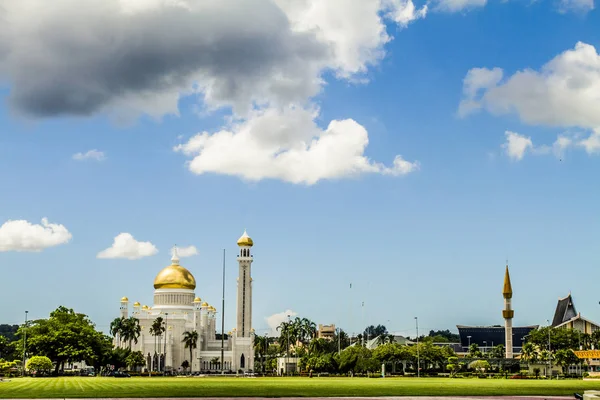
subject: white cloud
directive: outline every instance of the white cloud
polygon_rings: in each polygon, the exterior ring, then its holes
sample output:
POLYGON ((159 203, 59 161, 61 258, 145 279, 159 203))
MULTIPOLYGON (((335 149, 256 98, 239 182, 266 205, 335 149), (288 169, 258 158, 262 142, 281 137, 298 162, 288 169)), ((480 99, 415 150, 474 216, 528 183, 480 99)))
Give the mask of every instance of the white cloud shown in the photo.
POLYGON ((276 329, 281 323, 288 320, 288 314, 292 318, 299 314, 289 309, 283 312, 274 314, 268 317, 265 317, 265 319, 269 328, 269 336, 279 336, 280 332, 276 329))
POLYGON ((95 149, 91 150, 90 150, 85 153, 77 153, 73 155, 73 159, 78 161, 93 160, 98 161, 102 161, 106 158, 104 153, 95 149))
POLYGON ((506 142, 502 146, 505 150, 507 154, 511 159, 519 161, 522 160, 526 152, 533 149, 533 144, 531 138, 525 136, 511 131, 506 131, 505 134, 506 138, 506 142))
POLYGON ((249 119, 215 133, 202 132, 193 137, 186 143, 177 146, 173 149, 193 157, 189 164, 189 169, 196 174, 215 173, 236 176, 252 181, 257 181, 270 178, 311 185, 323 179, 332 179, 349 177, 369 173, 374 173, 397 176, 416 171, 419 167, 419 163, 406 161, 400 156, 396 156, 392 166, 388 167, 380 163, 369 160, 364 154, 368 141, 368 134, 365 128, 351 119, 331 121, 324 131, 314 123, 319 111, 295 107, 291 107, 283 110, 269 109, 255 112, 249 119))
POLYGON ((134 260, 154 255, 158 253, 158 249, 150 242, 142 242, 135 240, 131 234, 127 233, 121 233, 114 238, 112 246, 98 253, 96 258, 103 259, 113 259, 120 258, 134 260))
POLYGON ((600 57, 593 46, 579 42, 574 49, 566 51, 547 63, 538 71, 527 69, 517 72, 502 82, 502 71, 498 68, 492 69, 478 68, 468 71, 464 84, 464 95, 459 111, 463 116, 480 108, 497 115, 516 113, 523 122, 534 125, 545 125, 563 127, 576 127, 593 129, 600 126, 600 95, 600 57), (492 78, 480 81, 468 79, 474 74, 479 75, 486 74, 492 78), (461 112, 464 103, 473 104, 461 112))
POLYGON ((177 253, 180 258, 182 258, 194 256, 200 254, 195 246, 191 245, 192 246, 184 247, 178 247, 177 249, 177 253))
POLYGON ((560 0, 559 11, 565 13, 569 12, 582 13, 586 13, 594 9, 594 0, 560 0))
POLYGON ((73 236, 64 225, 49 223, 47 218, 43 218, 40 224, 33 224, 25 220, 7 220, 0 228, 0 252, 14 251, 21 252, 39 252, 47 248, 56 246, 68 243, 73 236))
POLYGON ((527 150, 540 154, 552 152, 560 158, 568 148, 582 148, 589 154, 600 154, 600 148, 600 85, 600 56, 594 46, 579 41, 575 47, 560 54, 541 67, 539 71, 528 69, 519 71, 503 80, 503 71, 499 68, 474 68, 468 71, 463 83, 463 98, 457 111, 461 117, 482 109, 496 115, 516 113, 523 122, 528 124, 556 127, 577 128, 588 130, 587 134, 560 134, 553 145, 536 147, 524 137, 513 137, 513 143, 505 144, 508 153, 515 159, 521 159, 527 150))
POLYGON ((487 0, 436 0, 436 8, 442 11, 451 12, 457 12, 462 11, 468 9, 479 7, 483 7, 487 4, 487 0))
POLYGON ((339 78, 352 79, 380 61, 385 55, 384 45, 392 38, 386 33, 386 22, 393 21, 403 26, 415 19, 425 17, 426 7, 417 10, 411 0, 227 0, 215 1, 193 0, 64 0, 55 3, 43 0, 0 0, 4 30, 0 40, 0 79, 6 80, 11 87, 9 103, 17 112, 36 117, 50 117, 58 115, 90 115, 105 111, 118 114, 143 113, 156 117, 178 113, 177 103, 181 96, 199 95, 207 109, 231 105, 242 116, 256 104, 283 105, 305 101, 321 91, 324 72, 334 71, 339 78), (116 54, 120 62, 113 62, 116 54))

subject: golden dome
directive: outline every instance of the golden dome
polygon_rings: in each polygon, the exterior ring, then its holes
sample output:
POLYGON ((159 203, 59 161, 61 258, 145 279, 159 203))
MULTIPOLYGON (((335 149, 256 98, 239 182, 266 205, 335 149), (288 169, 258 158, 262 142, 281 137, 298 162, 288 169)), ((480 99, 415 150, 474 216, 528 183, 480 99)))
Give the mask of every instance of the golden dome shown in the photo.
POLYGON ((135 307, 139 307, 140 305, 140 303, 136 301, 133 305, 135 307))
POLYGON ((121 302, 128 302, 129 301, 127 297, 122 297, 121 302))
POLYGON ((202 305, 202 307, 208 307, 209 306, 207 302, 203 302, 202 305))
POLYGON ((179 265, 179 260, 175 252, 172 259, 172 264, 159 272, 154 281, 154 289, 195 289, 196 283, 194 276, 185 268, 179 265))
POLYGON ((142 308, 143 310, 147 310, 150 308, 146 305, 143 305, 142 308))
POLYGON ((193 302, 196 303, 200 303, 201 301, 202 300, 198 297, 196 297, 193 302))
POLYGON ((210 310, 214 312, 216 312, 216 308, 214 306, 210 306, 210 310))
POLYGON ((243 235, 238 239, 237 244, 239 246, 247 246, 252 247, 253 245, 253 241, 248 235, 246 231, 244 231, 243 235))

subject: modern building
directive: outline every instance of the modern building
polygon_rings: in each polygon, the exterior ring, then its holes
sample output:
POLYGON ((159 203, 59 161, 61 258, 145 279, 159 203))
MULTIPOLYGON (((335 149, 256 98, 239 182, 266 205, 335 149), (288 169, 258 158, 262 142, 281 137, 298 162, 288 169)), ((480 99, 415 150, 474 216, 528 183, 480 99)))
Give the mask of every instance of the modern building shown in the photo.
MULTIPOLYGON (((137 343, 132 343, 132 350, 142 352, 146 359, 146 368, 155 371, 178 370, 184 361, 188 361, 194 371, 221 370, 221 353, 223 349, 223 370, 246 371, 254 369, 254 356, 253 345, 255 332, 252 326, 252 280, 251 273, 253 240, 244 232, 237 242, 239 248, 237 258, 238 264, 236 318, 236 327, 230 331, 223 343, 217 337, 217 309, 195 295, 197 283, 192 273, 181 265, 176 248, 173 251, 171 264, 159 272, 154 281, 154 303, 151 307, 135 302, 130 313, 128 297, 121 298, 120 316, 126 318, 132 316, 139 320, 141 331, 137 343), (197 347, 193 349, 190 358, 190 349, 185 347, 183 340, 185 333, 198 332, 197 347), (151 328, 160 317, 167 332, 159 336, 153 335, 151 328)), ((117 334, 115 345, 124 347, 130 345, 120 340, 117 334)))
POLYGON ((570 292, 567 297, 559 298, 555 311, 551 326, 554 328, 570 328, 580 332, 590 334, 600 329, 600 326, 596 323, 589 320, 581 316, 581 314, 577 312, 570 292))
MULTIPOLYGON (((470 345, 476 343, 482 352, 488 352, 495 346, 501 344, 506 346, 506 334, 505 327, 500 325, 484 326, 473 326, 457 325, 459 333, 462 348, 464 353, 468 352, 470 345)), ((539 325, 530 325, 532 326, 512 327, 512 348, 513 354, 519 354, 523 345, 526 341, 526 336, 533 330, 538 329, 539 325)))
POLYGON ((317 333, 317 337, 329 340, 333 340, 335 336, 336 330, 336 328, 334 324, 328 325, 319 324, 318 327, 317 333))
POLYGON ((512 321, 514 314, 512 307, 512 297, 513 293, 510 278, 509 270, 507 264, 505 272, 503 288, 504 308, 502 313, 505 323, 504 327, 500 325, 484 326, 473 326, 457 325, 464 354, 468 351, 471 344, 477 344, 482 352, 490 351, 493 347, 501 344, 505 346, 505 358, 513 358, 514 354, 520 353, 523 344, 526 340, 526 337, 532 330, 537 329, 540 325, 535 325, 519 327, 512 327, 512 321))

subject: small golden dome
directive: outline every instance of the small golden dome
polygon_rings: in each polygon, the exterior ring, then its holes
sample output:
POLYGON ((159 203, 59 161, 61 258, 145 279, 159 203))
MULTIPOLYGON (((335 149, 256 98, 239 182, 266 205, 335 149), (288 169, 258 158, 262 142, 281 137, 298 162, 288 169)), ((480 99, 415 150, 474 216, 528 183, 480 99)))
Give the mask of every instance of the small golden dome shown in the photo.
POLYGON ((129 301, 127 297, 122 297, 121 302, 128 302, 129 301))
POLYGON ((211 311, 216 312, 217 311, 215 307, 214 306, 210 306, 211 311))
POLYGON ((179 260, 175 255, 172 259, 172 264, 159 272, 154 281, 154 289, 195 289, 196 283, 194 276, 185 268, 179 265, 179 260))
POLYGON ((143 305, 142 308, 142 310, 147 310, 150 308, 146 305, 143 305))
POLYGON ((141 304, 140 303, 136 301, 133 305, 135 307, 139 307, 141 304))
POLYGON ((239 246, 245 246, 252 247, 253 245, 253 241, 248 235, 246 231, 244 231, 243 235, 238 239, 237 244, 239 246))
POLYGON ((208 307, 209 306, 207 302, 203 302, 201 306, 204 307, 208 307))
POLYGON ((202 300, 198 297, 197 296, 194 300, 194 303, 200 303, 201 301, 202 300))
POLYGON ((232 335, 232 332, 230 331, 229 330, 228 335, 232 335))

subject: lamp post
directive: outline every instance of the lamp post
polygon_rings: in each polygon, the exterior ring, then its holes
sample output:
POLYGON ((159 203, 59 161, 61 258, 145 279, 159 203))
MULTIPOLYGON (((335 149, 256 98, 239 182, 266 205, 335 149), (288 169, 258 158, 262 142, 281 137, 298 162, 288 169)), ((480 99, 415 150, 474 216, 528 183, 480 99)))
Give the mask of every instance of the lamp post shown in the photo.
POLYGON ((28 311, 25 311, 25 322, 23 338, 23 359, 22 372, 22 376, 24 376, 25 372, 26 351, 26 336, 28 321, 28 311))
POLYGON ((289 356, 289 349, 290 345, 289 340, 290 322, 290 315, 287 315, 288 320, 287 331, 287 343, 286 362, 286 366, 285 370, 286 372, 286 376, 288 376, 288 372, 289 356))
POLYGON ((168 328, 168 313, 165 313, 165 332, 164 351, 164 358, 163 369, 165 373, 166 371, 166 354, 167 356, 166 350, 167 346, 168 328))
POLYGON ((549 320, 547 320, 548 326, 548 354, 549 374, 549 379, 553 378, 552 377, 552 373, 551 354, 551 350, 550 331, 550 324, 549 320))
POLYGON ((416 324, 416 333, 417 353, 417 376, 419 379, 420 375, 420 359, 419 342, 418 323, 418 317, 414 317, 416 324))
POLYGON ((338 327, 337 330, 338 328, 338 356, 341 352, 341 328, 338 327))

